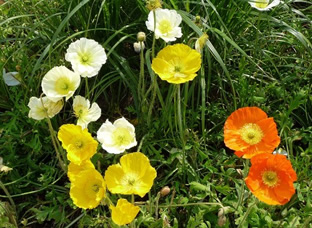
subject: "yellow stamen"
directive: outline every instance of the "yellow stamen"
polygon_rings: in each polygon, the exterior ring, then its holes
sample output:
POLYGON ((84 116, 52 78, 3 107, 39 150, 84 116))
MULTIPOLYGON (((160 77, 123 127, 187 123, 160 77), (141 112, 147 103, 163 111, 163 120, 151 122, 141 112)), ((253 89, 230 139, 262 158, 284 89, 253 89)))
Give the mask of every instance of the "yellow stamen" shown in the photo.
POLYGON ((247 143, 251 145, 257 144, 258 143, 262 140, 263 136, 263 133, 261 129, 258 124, 252 123, 248 123, 244 125, 240 130, 241 139, 245 141, 247 143))
POLYGON ((261 8, 266 8, 268 6, 269 2, 269 0, 256 0, 255 5, 256 7, 261 8))
POLYGON ((55 82, 55 89, 59 94, 64 95, 68 94, 69 91, 73 89, 72 88, 70 80, 66 77, 65 76, 60 78, 55 82))
POLYGON ((159 29, 158 27, 159 31, 163 34, 166 34, 170 32, 172 29, 171 22, 168 20, 165 19, 159 22, 159 29))
POLYGON ((279 180, 276 172, 274 171, 264 171, 262 174, 262 180, 264 184, 270 187, 274 187, 278 184, 278 180, 279 180))
POLYGON ((115 144, 116 145, 120 146, 125 145, 127 145, 131 143, 133 137, 131 135, 128 129, 119 127, 113 132, 113 136, 112 137, 115 144))
POLYGON ((94 192, 98 192, 100 188, 100 186, 96 184, 95 183, 92 187, 92 189, 94 192))

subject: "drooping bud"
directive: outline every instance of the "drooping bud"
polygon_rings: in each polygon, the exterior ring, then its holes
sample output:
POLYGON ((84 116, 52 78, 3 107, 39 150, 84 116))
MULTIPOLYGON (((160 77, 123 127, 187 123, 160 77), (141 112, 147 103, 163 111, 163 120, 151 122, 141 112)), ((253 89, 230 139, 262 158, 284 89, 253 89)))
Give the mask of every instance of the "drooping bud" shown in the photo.
POLYGON ((161 8, 162 6, 162 0, 147 0, 147 4, 146 6, 150 11, 154 10, 158 8, 161 8))
POLYGON ((133 46, 136 53, 140 53, 141 49, 141 44, 139 43, 142 43, 142 47, 144 50, 145 46, 144 42, 136 42, 132 44, 134 45, 133 46))

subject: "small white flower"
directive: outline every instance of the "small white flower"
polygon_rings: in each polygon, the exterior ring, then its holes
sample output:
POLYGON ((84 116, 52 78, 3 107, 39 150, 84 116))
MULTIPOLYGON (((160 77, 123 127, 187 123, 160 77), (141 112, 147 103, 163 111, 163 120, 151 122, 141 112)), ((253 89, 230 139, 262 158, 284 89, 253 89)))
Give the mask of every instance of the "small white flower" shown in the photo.
POLYGON ((156 32, 155 33, 155 35, 156 39, 161 38, 166 42, 173 41, 174 41, 182 36, 181 27, 179 27, 180 24, 182 20, 181 16, 174 10, 171 10, 159 8, 155 10, 156 16, 156 29, 154 29, 154 16, 153 11, 150 11, 149 15, 148 16, 148 21, 146 21, 146 25, 148 30, 156 32))
POLYGON ((73 108, 75 116, 78 118, 77 125, 81 126, 83 129, 87 127, 89 123, 95 121, 99 119, 101 115, 101 110, 97 103, 94 102, 90 109, 90 101, 87 99, 83 97, 78 95, 79 96, 75 96, 73 103, 73 108))
POLYGON ((32 118, 36 120, 41 120, 45 118, 51 118, 55 116, 55 115, 59 113, 63 106, 63 100, 60 100, 56 102, 54 102, 50 100, 46 97, 39 98, 35 97, 31 97, 29 101, 28 106, 30 109, 28 116, 30 118, 32 118), (42 102, 41 100, 42 98, 42 102))
POLYGON ((64 66, 59 66, 61 67, 55 67, 50 70, 43 78, 41 85, 44 93, 49 99, 55 102, 56 102, 64 97, 66 97, 66 101, 73 95, 75 91, 78 87, 80 83, 81 78, 80 78, 79 74, 76 73, 70 70, 64 66))
POLYGON ((92 77, 98 74, 102 66, 102 65, 106 63, 107 57, 104 48, 100 44, 95 41, 91 39, 82 38, 70 44, 67 50, 65 57, 66 61, 71 62, 73 70, 79 74, 83 77, 92 77))
POLYGON ((255 8, 260 11, 267 11, 276 6, 280 4, 281 1, 279 0, 273 0, 270 4, 270 0, 252 0, 254 1, 249 1, 249 4, 254 8, 255 8))
MULTIPOLYGON (((140 42, 137 42, 133 43, 133 46, 136 53, 140 53, 141 49, 141 45, 140 42)), ((142 42, 142 47, 144 51, 145 46, 144 42, 142 42)))
POLYGON ((100 143, 102 143, 102 148, 108 152, 109 153, 118 154, 123 152, 127 149, 129 149, 137 145, 137 142, 135 136, 135 130, 134 126, 130 123, 123 117, 114 122, 114 124, 113 124, 107 119, 105 123, 103 123, 97 133, 97 138, 100 143))

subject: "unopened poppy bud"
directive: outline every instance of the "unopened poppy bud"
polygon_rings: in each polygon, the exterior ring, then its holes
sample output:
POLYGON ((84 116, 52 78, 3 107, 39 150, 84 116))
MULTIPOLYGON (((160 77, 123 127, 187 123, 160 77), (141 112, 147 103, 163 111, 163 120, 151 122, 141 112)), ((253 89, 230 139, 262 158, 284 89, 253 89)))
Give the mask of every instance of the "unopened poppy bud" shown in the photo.
POLYGON ((145 33, 143 32, 138 32, 137 37, 137 41, 141 42, 145 41, 146 37, 145 33))
POLYGON ((200 23, 200 21, 201 17, 197 15, 195 18, 195 22, 196 24, 200 23))
POLYGON ((169 194, 170 192, 170 188, 167 186, 166 186, 162 188, 160 192, 161 196, 163 197, 169 194))
POLYGON ((135 52, 140 53, 141 49, 141 44, 139 43, 142 43, 142 47, 144 50, 145 47, 144 42, 136 42, 134 43, 133 44, 133 45, 135 52))
POLYGON ((17 71, 20 71, 21 70, 21 66, 20 65, 16 65, 16 67, 15 67, 17 71))
POLYGON ((151 11, 157 9, 157 8, 161 8, 162 6, 162 0, 148 0, 147 3, 146 7, 151 11))

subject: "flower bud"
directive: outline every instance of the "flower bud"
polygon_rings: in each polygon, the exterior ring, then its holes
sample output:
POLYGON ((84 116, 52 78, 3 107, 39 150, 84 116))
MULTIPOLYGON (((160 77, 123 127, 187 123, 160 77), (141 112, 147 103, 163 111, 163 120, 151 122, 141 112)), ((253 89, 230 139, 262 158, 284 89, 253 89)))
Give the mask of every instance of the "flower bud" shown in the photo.
POLYGON ((200 23, 201 17, 197 15, 195 18, 195 22, 196 24, 200 23))
POLYGON ((143 51, 145 47, 144 42, 136 42, 132 44, 134 45, 133 46, 136 53, 140 53, 141 49, 141 44, 139 43, 143 43, 142 44, 143 51))
POLYGON ((137 41, 141 42, 145 41, 146 37, 145 33, 143 32, 138 32, 137 37, 137 41))
POLYGON ((157 8, 161 8, 162 6, 162 0, 148 0, 147 3, 146 7, 151 11, 157 9, 157 8))
POLYGON ((20 71, 21 70, 21 66, 20 65, 16 65, 16 67, 15 67, 17 71, 20 71))
POLYGON ((161 196, 163 197, 169 194, 170 192, 170 188, 167 186, 166 186, 162 188, 160 192, 161 196))

